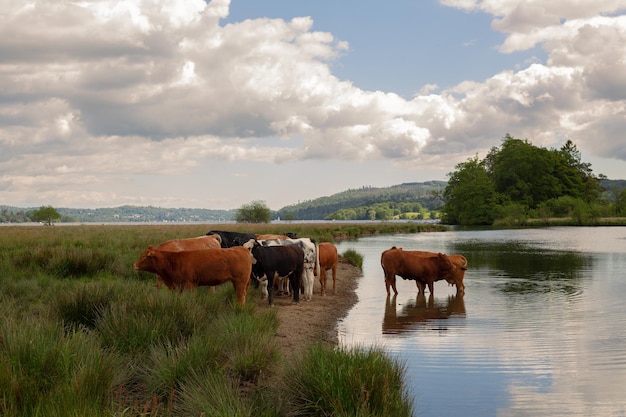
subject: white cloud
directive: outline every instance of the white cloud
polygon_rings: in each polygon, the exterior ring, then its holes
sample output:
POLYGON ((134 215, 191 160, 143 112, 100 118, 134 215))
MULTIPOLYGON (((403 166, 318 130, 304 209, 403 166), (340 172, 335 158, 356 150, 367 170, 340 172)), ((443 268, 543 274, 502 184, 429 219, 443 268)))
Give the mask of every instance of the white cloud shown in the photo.
MULTIPOLYGON (((102 176, 116 178, 149 173, 180 176, 207 170, 211 161, 244 161, 285 164, 300 160, 389 160, 401 167, 441 168, 444 160, 451 171, 455 163, 487 150, 507 132, 545 146, 556 146, 570 137, 583 151, 626 158, 616 138, 626 128, 626 16, 618 14, 623 2, 537 1, 441 1, 445 5, 494 15, 493 27, 508 34, 500 49, 507 53, 540 45, 549 53, 547 62, 536 62, 525 68, 497 73, 483 83, 465 82, 437 94, 436 85, 427 85, 411 101, 391 93, 363 90, 333 75, 330 65, 349 49, 347 43, 326 32, 314 31, 312 17, 298 17, 288 20, 263 18, 222 25, 219 20, 229 15, 229 0, 161 1, 157 0, 66 2, 39 0, 26 4, 16 0, 4 0, 0 17, 0 85, 4 86, 0 101, 1 187, 18 195, 28 195, 25 178, 45 179, 45 175, 58 175, 57 187, 75 183, 70 177, 81 173, 85 186, 100 187, 102 176)), ((80 198, 96 194, 82 192, 80 198)))

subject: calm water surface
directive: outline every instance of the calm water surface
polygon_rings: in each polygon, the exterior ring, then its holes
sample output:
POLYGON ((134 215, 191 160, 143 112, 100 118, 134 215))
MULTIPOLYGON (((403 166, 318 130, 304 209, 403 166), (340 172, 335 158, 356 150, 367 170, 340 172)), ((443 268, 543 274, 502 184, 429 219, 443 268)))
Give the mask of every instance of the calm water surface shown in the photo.
POLYGON ((585 227, 495 231, 460 231, 372 237, 336 244, 340 253, 353 248, 364 256, 363 274, 357 292, 360 300, 339 327, 341 343, 347 346, 380 346, 406 365, 407 381, 419 416, 626 416, 626 227, 585 227), (418 297, 415 282, 398 279, 398 297, 387 297, 380 260, 381 252, 394 245, 410 250, 425 250, 464 254, 469 260, 469 269, 465 276, 466 292, 464 297, 457 297, 455 288, 442 281, 436 282, 433 296, 418 297))

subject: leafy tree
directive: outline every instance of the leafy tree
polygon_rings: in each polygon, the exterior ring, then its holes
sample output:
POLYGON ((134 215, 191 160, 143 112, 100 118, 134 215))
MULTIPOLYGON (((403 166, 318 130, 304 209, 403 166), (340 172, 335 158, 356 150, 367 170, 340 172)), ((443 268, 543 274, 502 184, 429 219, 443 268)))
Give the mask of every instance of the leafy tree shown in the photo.
POLYGON ((626 214, 626 189, 622 189, 619 193, 616 200, 615 205, 615 211, 617 215, 621 216, 625 216, 626 214))
POLYGON ((446 200, 443 210, 442 222, 451 224, 472 225, 489 225, 493 223, 496 200, 496 194, 493 182, 487 173, 484 165, 479 161, 477 156, 465 162, 457 164, 456 170, 448 175, 450 179, 444 193, 446 200))
POLYGON ((237 222, 250 223, 269 223, 271 218, 271 210, 267 206, 265 202, 256 200, 248 204, 245 204, 240 207, 237 212, 235 218, 237 222))
POLYGON ((457 171, 449 174, 451 178, 444 194, 447 199, 444 211, 444 220, 454 224, 492 224, 494 218, 500 218, 509 223, 523 223, 529 214, 546 218, 551 215, 576 215, 577 219, 584 221, 597 217, 603 210, 607 212, 608 202, 603 206, 598 204, 602 189, 599 178, 593 174, 590 163, 582 163, 580 153, 572 142, 568 141, 558 150, 534 146, 526 140, 515 139, 507 133, 500 148, 493 147, 483 161, 479 161, 477 157, 457 166, 457 171), (485 188, 488 183, 492 183, 493 189, 485 188), (491 216, 484 215, 485 211, 491 211, 491 216), (489 206, 495 201, 495 206, 489 206))
POLYGON ((51 225, 53 221, 60 220, 61 216, 56 209, 51 206, 41 206, 38 210, 34 210, 30 215, 33 220, 44 222, 47 225, 51 225))
POLYGON ((600 177, 605 177, 602 175, 599 177, 594 174, 591 168, 591 164, 582 162, 581 155, 576 146, 571 140, 568 140, 561 148, 558 152, 568 170, 562 170, 568 173, 573 184, 569 189, 578 193, 570 192, 568 195, 582 198, 588 203, 598 199, 602 193, 603 189, 600 184, 600 177))
POLYGON ((499 151, 495 156, 492 175, 495 183, 496 191, 507 196, 512 202, 524 204, 530 208, 535 208, 543 201, 563 195, 563 184, 555 174, 559 167, 558 158, 556 154, 544 148, 538 148, 528 142, 513 138, 507 134, 499 151))

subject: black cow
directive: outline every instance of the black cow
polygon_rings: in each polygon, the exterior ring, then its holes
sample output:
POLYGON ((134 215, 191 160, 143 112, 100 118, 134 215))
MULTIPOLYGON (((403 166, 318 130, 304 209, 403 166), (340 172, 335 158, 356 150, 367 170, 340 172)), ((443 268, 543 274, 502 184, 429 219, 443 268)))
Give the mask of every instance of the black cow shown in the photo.
POLYGON ((302 276, 304 269, 304 251, 300 246, 296 245, 266 247, 261 245, 255 240, 251 240, 243 246, 250 250, 253 258, 253 267, 252 272, 258 280, 266 275, 267 293, 269 305, 273 307, 273 283, 275 275, 282 277, 288 277, 290 282, 293 294, 293 304, 299 303, 299 298, 302 276))
POLYGON ((255 239, 255 234, 226 231, 211 230, 206 235, 218 234, 221 238, 221 248, 228 248, 236 246, 242 246, 251 239, 255 239))

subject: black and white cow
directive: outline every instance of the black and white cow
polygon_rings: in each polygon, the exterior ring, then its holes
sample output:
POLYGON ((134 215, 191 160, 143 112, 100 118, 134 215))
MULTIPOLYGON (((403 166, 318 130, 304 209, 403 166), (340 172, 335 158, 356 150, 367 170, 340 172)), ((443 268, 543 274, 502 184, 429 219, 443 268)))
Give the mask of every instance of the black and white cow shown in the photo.
POLYGON ((308 238, 300 238, 296 239, 271 239, 259 241, 263 246, 284 246, 295 245, 302 248, 304 255, 304 271, 302 279, 304 296, 304 300, 312 300, 313 289, 315 280, 315 277, 320 269, 319 262, 319 251, 318 244, 314 239, 308 238))
POLYGON ((235 246, 242 246, 251 239, 255 239, 255 234, 226 231, 213 230, 206 233, 206 235, 211 235, 216 234, 221 237, 221 248, 229 248, 235 246))
POLYGON ((273 282, 275 277, 288 277, 290 283, 293 289, 293 304, 299 303, 299 298, 301 282, 304 269, 304 252, 299 245, 275 246, 263 246, 257 241, 252 239, 243 246, 249 250, 252 256, 252 274, 265 285, 260 286, 267 292, 268 304, 273 307, 273 282), (262 281, 264 276, 267 277, 262 281))

